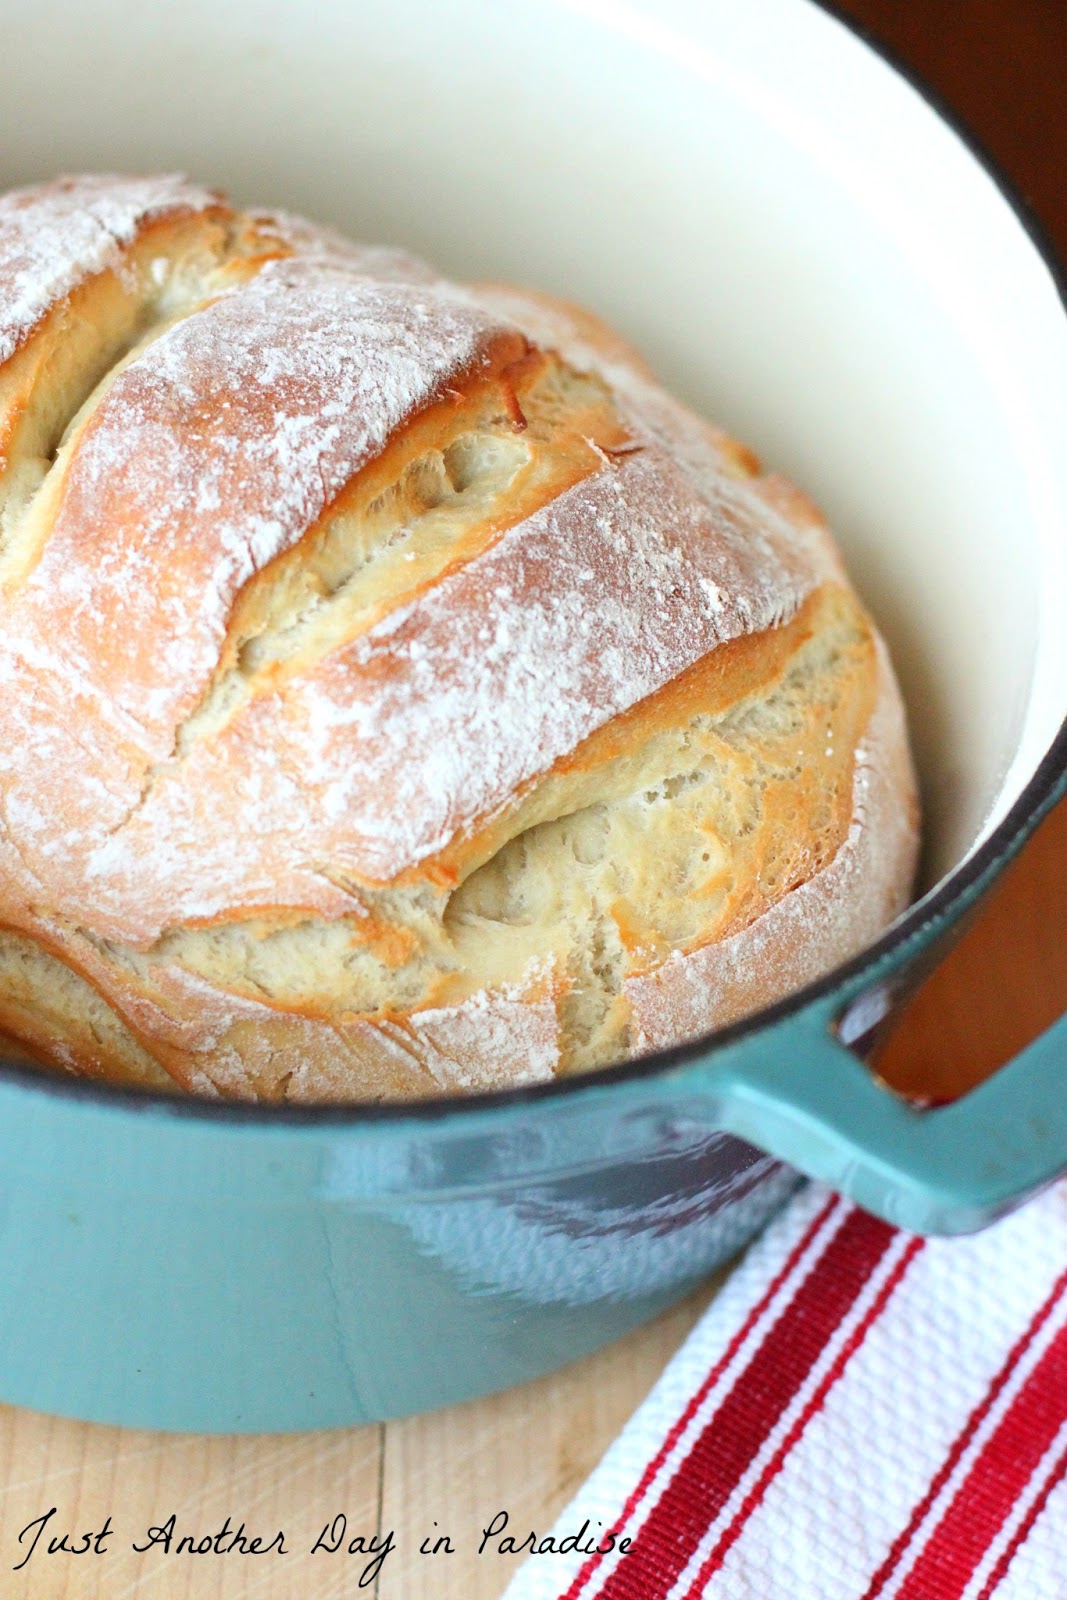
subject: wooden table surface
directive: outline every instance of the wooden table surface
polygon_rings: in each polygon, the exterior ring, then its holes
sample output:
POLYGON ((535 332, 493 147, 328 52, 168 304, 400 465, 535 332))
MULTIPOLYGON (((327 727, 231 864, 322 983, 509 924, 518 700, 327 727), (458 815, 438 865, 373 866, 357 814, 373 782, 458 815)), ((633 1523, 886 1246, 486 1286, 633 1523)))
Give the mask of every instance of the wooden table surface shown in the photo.
MULTIPOLYGON (((714 1291, 711 1284, 687 1302, 612 1348, 518 1391, 427 1417, 329 1433, 249 1439, 175 1437, 70 1423, 0 1406, 0 1600, 323 1600, 360 1593, 386 1600, 498 1600, 512 1565, 504 1557, 474 1557, 480 1529, 499 1507, 507 1507, 516 1528, 546 1530, 651 1385, 714 1291), (286 1529, 286 1557, 166 1557, 156 1548, 136 1555, 129 1544, 174 1513, 177 1535, 218 1533, 226 1516, 268 1539, 286 1529), (348 1515, 348 1536, 394 1534, 394 1546, 376 1578, 359 1588, 360 1561, 308 1553, 317 1533, 340 1510, 348 1515), (115 1529, 102 1555, 42 1554, 48 1534, 99 1532, 109 1512, 115 1529), (56 1507, 31 1566, 13 1571, 33 1532, 19 1546, 19 1532, 56 1507), (418 1554, 422 1539, 448 1532, 457 1553, 428 1558, 418 1554)), ((1048 820, 967 937, 914 1002, 880 1063, 884 1075, 901 1087, 951 1094, 978 1080, 1053 1019, 1067 1002, 1067 805, 1048 820)), ((930 0, 904 7, 896 0, 851 0, 845 8, 879 32, 941 88, 1030 193, 1051 231, 1067 254, 1067 200, 1062 182, 1067 8, 1058 0, 930 0)))

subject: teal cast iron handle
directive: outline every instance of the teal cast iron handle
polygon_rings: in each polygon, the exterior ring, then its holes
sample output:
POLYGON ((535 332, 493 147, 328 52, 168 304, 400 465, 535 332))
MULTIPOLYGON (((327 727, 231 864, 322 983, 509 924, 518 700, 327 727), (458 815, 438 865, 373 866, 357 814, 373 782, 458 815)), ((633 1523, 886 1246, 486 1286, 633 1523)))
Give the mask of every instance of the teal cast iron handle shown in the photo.
POLYGON ((890 1091, 836 1036, 824 1013, 797 1019, 777 1042, 779 1049, 741 1048, 733 1070, 719 1084, 721 1125, 854 1198, 863 1208, 917 1233, 951 1234, 977 1231, 1057 1179, 1067 1168, 1067 1016, 1063 1017, 988 1080, 958 1100, 935 1108, 918 1108, 890 1091))
MULTIPOLYGON (((914 930, 906 946, 837 996, 781 1021, 769 1041, 754 1034, 738 1040, 704 1085, 716 1095, 719 1124, 845 1193, 882 1218, 920 1234, 977 1232, 1067 1172, 1067 1015, 1060 1019, 982 1085, 948 1105, 923 1109, 894 1094, 837 1035, 837 1018, 866 1012, 876 1022, 888 1008, 894 970, 906 968, 938 934, 937 919, 914 930)), ((1067 732, 1045 758, 1033 782, 1042 797, 1037 807, 1022 800, 1004 825, 1004 844, 989 856, 957 908, 957 913, 975 902, 1055 803, 1067 794, 1067 732)))

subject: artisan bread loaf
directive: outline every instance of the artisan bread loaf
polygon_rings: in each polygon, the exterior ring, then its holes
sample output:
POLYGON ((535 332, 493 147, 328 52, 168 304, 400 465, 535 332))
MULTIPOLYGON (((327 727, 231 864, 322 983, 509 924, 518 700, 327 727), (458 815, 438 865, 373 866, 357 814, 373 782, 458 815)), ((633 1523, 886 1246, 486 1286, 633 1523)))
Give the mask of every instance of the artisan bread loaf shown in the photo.
POLYGON ((772 1001, 859 950, 906 904, 915 862, 917 805, 900 701, 885 651, 812 504, 742 447, 671 399, 612 331, 576 308, 508 288, 458 288, 402 252, 362 247, 288 216, 243 212, 181 180, 82 177, 8 195, 0 208, 0 1029, 36 1060, 87 1076, 250 1099, 382 1099, 549 1080, 708 1031, 772 1001))

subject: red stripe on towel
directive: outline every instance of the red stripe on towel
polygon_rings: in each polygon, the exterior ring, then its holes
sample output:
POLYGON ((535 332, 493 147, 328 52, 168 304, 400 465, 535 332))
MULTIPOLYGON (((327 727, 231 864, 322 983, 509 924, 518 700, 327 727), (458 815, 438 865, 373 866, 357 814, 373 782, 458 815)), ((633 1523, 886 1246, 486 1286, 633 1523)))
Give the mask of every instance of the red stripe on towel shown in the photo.
POLYGON ((899 1567, 917 1532, 1013 1373, 1067 1288, 1067 1270, 1057 1281, 1048 1297, 1040 1307, 1019 1339, 1009 1352, 981 1401, 973 1410, 923 1497, 915 1506, 907 1524, 891 1547, 885 1560, 875 1573, 861 1600, 878 1600, 888 1580, 899 1567))
POLYGON ((691 1558, 708 1527, 721 1510, 864 1289, 868 1279, 898 1235, 894 1228, 864 1213, 855 1210, 848 1215, 781 1316, 754 1353, 746 1369, 695 1441, 625 1556, 608 1577, 600 1593, 603 1600, 654 1600, 667 1595, 691 1558))
POLYGON ((1004 1413, 898 1591, 898 1600, 958 1600, 1011 1512, 1033 1478, 1067 1418, 1067 1329, 1065 1325, 1059 1331, 1004 1413))
MULTIPOLYGON (((759 1300, 751 1309, 722 1356, 689 1400, 653 1458, 645 1469, 610 1532, 618 1540, 669 1455, 706 1398, 736 1356, 758 1322, 790 1276, 835 1208, 843 1208, 843 1201, 832 1195, 820 1209, 759 1300)), ((576 1600, 604 1558, 594 1554, 584 1564, 561 1600, 576 1600)))
POLYGON ((733 1520, 702 1565, 696 1579, 687 1591, 685 1600, 696 1600, 709 1580, 721 1567, 730 1549, 740 1536, 752 1515, 761 1503, 770 1485, 782 1469, 790 1453, 802 1436, 810 1420, 822 1407, 831 1389, 844 1373, 849 1361, 862 1344, 867 1333, 881 1314, 912 1261, 922 1248, 924 1240, 915 1237, 910 1242, 862 1318, 845 1343, 802 1412, 761 1474, 733 1520))
POLYGON ((1053 1492, 1067 1474, 1067 1447, 1058 1458, 1048 1475, 1041 1491, 1033 1502, 998 1559, 976 1600, 988 1600, 1005 1576, 1015 1555, 1029 1536, 1053 1492))

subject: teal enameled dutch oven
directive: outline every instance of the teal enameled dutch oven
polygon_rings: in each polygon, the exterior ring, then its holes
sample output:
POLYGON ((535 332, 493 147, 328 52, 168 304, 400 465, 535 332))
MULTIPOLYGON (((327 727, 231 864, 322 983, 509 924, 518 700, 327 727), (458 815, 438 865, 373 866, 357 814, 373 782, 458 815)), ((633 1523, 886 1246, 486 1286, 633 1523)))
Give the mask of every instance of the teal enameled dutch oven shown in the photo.
POLYGON ((668 382, 810 488, 827 507, 857 579, 887 631, 903 678, 925 791, 926 895, 867 953, 769 1012, 698 1041, 584 1080, 406 1108, 252 1109, 122 1092, 0 1063, 0 1397, 80 1417, 175 1429, 248 1430, 333 1426, 438 1406, 523 1380, 590 1350, 665 1306, 745 1243, 807 1173, 826 1180, 892 1221, 929 1233, 978 1229, 1067 1170, 1067 1025, 1063 1021, 982 1087, 952 1106, 920 1112, 881 1089, 860 1058, 867 1043, 954 938, 964 917, 1065 786, 1067 754, 1067 319, 1054 268, 1018 207, 929 100, 832 16, 803 0, 551 0, 320 4, 313 30, 297 2, 144 8, 123 0, 51 0, 7 18, 0 76, 1 179, 24 182, 62 168, 185 168, 246 198, 288 203, 365 235, 411 244, 458 275, 529 281, 594 305, 645 349, 668 382))

